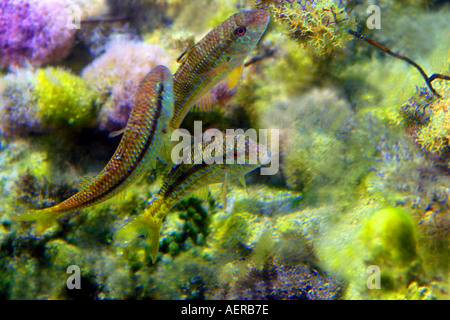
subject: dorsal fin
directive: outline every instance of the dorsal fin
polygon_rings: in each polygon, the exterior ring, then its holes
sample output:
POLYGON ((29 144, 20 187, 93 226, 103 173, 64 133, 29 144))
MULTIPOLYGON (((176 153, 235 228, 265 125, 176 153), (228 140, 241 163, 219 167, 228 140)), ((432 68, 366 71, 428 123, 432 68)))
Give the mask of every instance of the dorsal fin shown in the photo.
POLYGON ((241 176, 243 177, 239 178, 239 180, 242 185, 246 191, 248 197, 249 194, 245 179, 245 176, 241 176))
POLYGON ((185 51, 178 57, 177 62, 180 64, 184 63, 189 55, 195 50, 195 45, 191 47, 185 51))
POLYGON ((89 184, 91 184, 96 177, 97 176, 87 176, 79 179, 80 180, 75 183, 75 188, 80 191, 81 190, 85 189, 89 184))

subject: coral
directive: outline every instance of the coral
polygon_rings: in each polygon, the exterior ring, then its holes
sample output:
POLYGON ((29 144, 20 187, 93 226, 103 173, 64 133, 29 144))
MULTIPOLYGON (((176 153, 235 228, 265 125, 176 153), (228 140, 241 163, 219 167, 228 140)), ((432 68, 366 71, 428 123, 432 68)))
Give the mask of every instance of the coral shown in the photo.
POLYGON ((28 0, 5 0, 0 3, 1 18, 0 23, 0 66, 5 67, 11 67, 22 66, 28 61, 35 66, 39 66, 60 60, 67 56, 70 51, 75 35, 75 28, 67 28, 67 23, 71 14, 70 6, 72 6, 71 2, 67 0, 50 0, 46 1, 28 0))
POLYGON ((96 93, 85 80, 61 68, 49 67, 44 69, 38 69, 34 72, 27 69, 19 69, 1 79, 3 86, 0 98, 1 105, 0 114, 4 120, 1 124, 0 129, 5 136, 25 136, 31 133, 45 132, 50 127, 56 127, 63 128, 67 126, 74 127, 87 127, 94 123, 96 109, 95 105, 96 93))
POLYGON ((104 102, 97 119, 101 130, 111 131, 123 129, 126 125, 129 115, 139 83, 147 73, 157 65, 168 65, 168 59, 164 50, 158 46, 124 38, 125 37, 116 37, 108 43, 106 52, 95 60, 83 70, 82 77, 90 82, 96 89, 99 95, 103 97, 107 101, 99 101, 99 103, 104 102))
POLYGON ((252 222, 255 222, 255 216, 249 213, 241 212, 228 217, 223 223, 215 236, 217 240, 217 245, 219 248, 228 252, 233 256, 243 258, 249 255, 251 251, 250 239, 250 235, 252 232, 251 228, 252 222))
POLYGON ((79 127, 88 126, 93 123, 95 112, 95 103, 96 94, 84 80, 62 69, 50 67, 46 69, 40 69, 36 72, 35 81, 35 93, 37 97, 38 104, 37 113, 45 123, 51 126, 61 127, 68 126, 79 127))
POLYGON ((34 208, 44 208, 60 202, 74 194, 76 190, 70 186, 66 185, 57 185, 48 183, 45 179, 41 185, 36 177, 30 173, 29 168, 24 174, 19 176, 16 182, 17 202, 19 204, 26 204, 34 208))
POLYGON ((189 249, 194 245, 200 246, 205 244, 205 240, 208 235, 208 230, 209 220, 208 213, 202 206, 200 200, 193 198, 188 198, 188 199, 181 201, 176 207, 182 210, 179 214, 177 218, 173 215, 167 218, 167 220, 161 232, 160 247, 159 251, 163 253, 170 253, 173 257, 181 252, 189 249))
POLYGON ((34 132, 41 132, 44 130, 41 118, 37 114, 37 99, 34 93, 34 80, 35 74, 31 70, 23 69, 18 69, 0 79, 0 117, 2 120, 0 124, 1 135, 10 137, 15 136, 25 136, 34 132))
POLYGON ((435 88, 443 97, 437 98, 426 88, 417 89, 416 93, 406 104, 401 107, 400 112, 406 121, 411 133, 422 149, 438 155, 442 155, 450 152, 450 84, 447 82, 440 82, 435 88))
POLYGON ((258 8, 264 9, 271 13, 272 17, 285 26, 288 35, 301 46, 310 52, 319 56, 328 55, 344 47, 345 41, 351 38, 345 32, 352 23, 350 18, 343 8, 336 5, 331 1, 300 1, 302 0, 292 1, 262 0, 256 2, 258 8))
MULTIPOLYGON (((174 258, 166 255, 159 264, 155 273, 150 276, 150 281, 146 281, 153 289, 152 296, 156 299, 175 299, 192 300, 205 299, 208 288, 208 284, 211 283, 214 273, 214 266, 198 256, 195 252, 184 252, 174 258)), ((140 281, 143 286, 147 283, 140 281)))

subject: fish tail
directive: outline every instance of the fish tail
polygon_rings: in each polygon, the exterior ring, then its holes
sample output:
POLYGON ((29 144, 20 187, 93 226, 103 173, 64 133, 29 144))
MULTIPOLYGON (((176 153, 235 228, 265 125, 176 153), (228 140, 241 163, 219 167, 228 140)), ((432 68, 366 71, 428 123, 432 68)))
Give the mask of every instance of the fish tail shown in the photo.
POLYGON ((16 217, 16 220, 24 222, 29 221, 35 221, 35 229, 38 234, 42 234, 42 233, 56 224, 58 219, 61 215, 61 213, 57 211, 48 209, 36 210, 30 212, 25 214, 22 214, 16 217))
POLYGON ((146 211, 124 226, 117 231, 114 236, 114 240, 120 244, 127 244, 136 238, 143 236, 147 245, 147 249, 150 255, 153 264, 155 262, 158 254, 160 234, 161 227, 163 218, 167 208, 157 199, 155 200, 146 211))

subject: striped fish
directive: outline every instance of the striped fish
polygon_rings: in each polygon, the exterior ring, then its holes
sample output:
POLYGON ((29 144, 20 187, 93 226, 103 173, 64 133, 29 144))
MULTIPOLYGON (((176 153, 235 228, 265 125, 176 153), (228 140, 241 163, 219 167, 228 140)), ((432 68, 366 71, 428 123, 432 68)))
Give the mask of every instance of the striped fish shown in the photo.
POLYGON ((232 89, 236 84, 242 71, 245 58, 251 52, 266 30, 269 20, 269 14, 262 10, 240 12, 233 15, 207 34, 204 38, 178 58, 180 65, 174 76, 174 115, 170 122, 170 128, 173 130, 178 128, 188 112, 195 103, 199 103, 203 109, 207 109, 212 100, 209 95, 211 88, 226 78, 227 89, 232 89))
MULTIPOLYGON (((115 241, 122 244, 126 244, 135 238, 143 235, 147 243, 149 253, 153 262, 156 260, 159 246, 160 231, 163 219, 166 213, 177 203, 197 190, 204 187, 212 184, 223 183, 223 196, 226 190, 226 182, 240 178, 245 186, 244 176, 262 165, 259 160, 269 156, 267 148, 257 143, 243 135, 236 135, 237 140, 241 139, 245 139, 245 144, 238 143, 237 148, 231 148, 225 143, 221 141, 203 142, 202 147, 203 152, 192 158, 192 164, 181 163, 173 166, 171 170, 164 179, 163 185, 149 206, 144 212, 117 231, 114 237, 115 241), (228 164, 224 158, 222 164, 212 162, 216 157, 215 150, 223 150, 219 156, 228 157, 236 160, 238 155, 244 155, 245 161, 228 164), (257 162, 249 161, 255 158, 257 162), (203 157, 198 159, 195 157, 203 157)), ((199 147, 199 144, 192 146, 192 153, 195 154, 194 149, 199 147)))
POLYGON ((135 100, 127 125, 123 131, 123 136, 114 154, 102 171, 73 196, 54 206, 19 216, 19 221, 30 221, 37 220, 37 230, 41 232, 51 226, 63 214, 95 205, 108 200, 126 189, 154 165, 160 148, 162 133, 166 132, 169 119, 173 116, 173 77, 166 66, 157 66, 145 76, 138 89, 135 100))

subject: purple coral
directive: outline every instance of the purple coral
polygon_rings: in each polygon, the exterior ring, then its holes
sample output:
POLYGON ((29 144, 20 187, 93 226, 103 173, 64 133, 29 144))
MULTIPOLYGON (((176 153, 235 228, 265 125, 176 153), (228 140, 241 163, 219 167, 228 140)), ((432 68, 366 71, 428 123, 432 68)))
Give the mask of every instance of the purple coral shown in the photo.
POLYGON ((28 61, 35 66, 41 66, 48 63, 59 60, 67 56, 70 51, 74 38, 76 30, 67 26, 71 13, 69 9, 69 0, 64 0, 56 1, 52 0, 48 1, 28 0, 2 0, 0 3, 0 67, 13 67, 22 66, 28 61))
POLYGON ((92 84, 99 91, 100 95, 104 95, 108 96, 105 102, 102 106, 98 116, 98 121, 100 129, 109 132, 122 129, 126 126, 128 119, 140 81, 144 78, 146 74, 156 66, 169 64, 169 58, 166 52, 159 46, 138 41, 119 36, 111 40, 106 47, 106 51, 82 71, 82 77, 92 84))
POLYGON ((21 136, 25 136, 31 133, 43 131, 42 123, 36 112, 37 101, 32 91, 34 74, 32 71, 24 69, 18 69, 0 79, 0 135, 8 137, 21 136))

